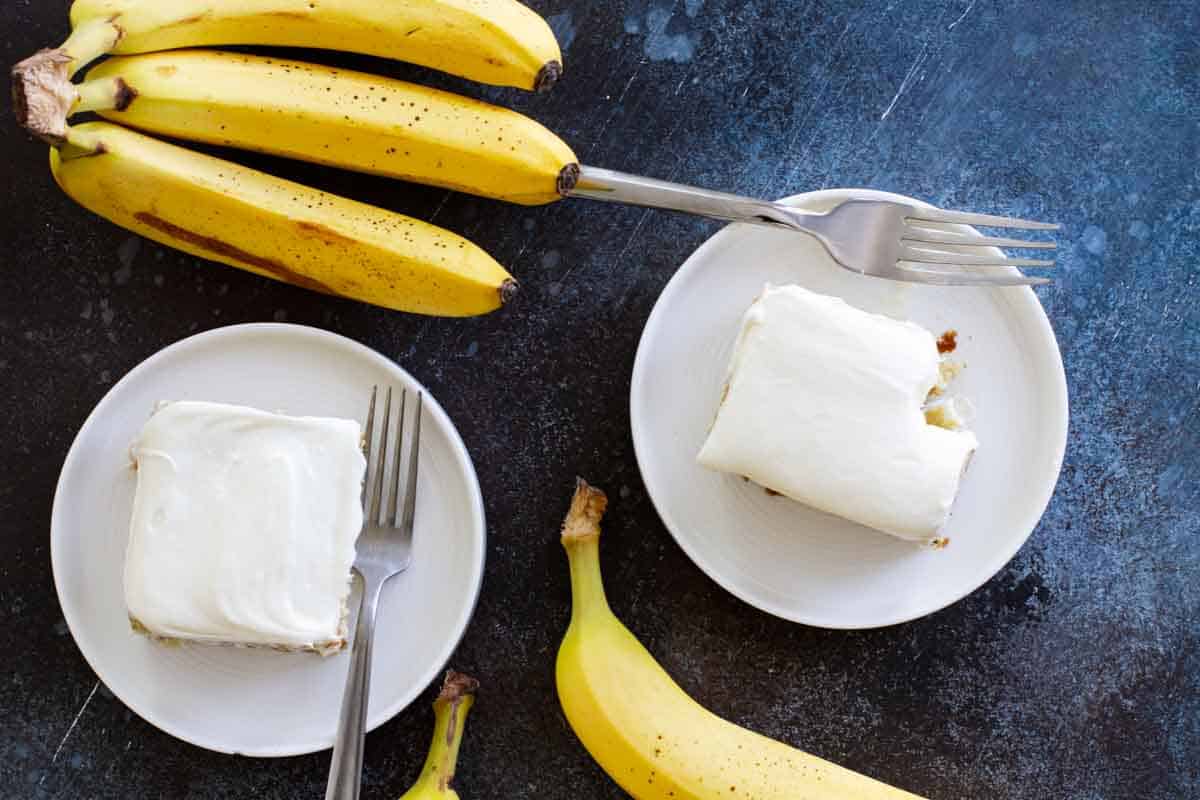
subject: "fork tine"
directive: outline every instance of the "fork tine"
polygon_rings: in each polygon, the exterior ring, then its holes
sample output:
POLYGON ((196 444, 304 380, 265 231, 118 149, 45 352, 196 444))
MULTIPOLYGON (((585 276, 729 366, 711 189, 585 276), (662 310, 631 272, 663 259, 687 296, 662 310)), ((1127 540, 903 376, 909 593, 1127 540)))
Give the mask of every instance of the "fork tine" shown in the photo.
POLYGON ((917 263, 986 266, 1019 266, 1049 268, 1054 266, 1054 260, 1019 258, 1009 258, 1001 256, 968 254, 913 247, 902 245, 897 259, 917 263))
POLYGON ((397 433, 393 459, 393 482, 390 501, 386 515, 380 524, 393 523, 397 518, 398 501, 401 488, 401 466, 402 444, 405 440, 407 398, 408 394, 407 389, 403 389, 401 395, 401 403, 399 412, 397 433))
POLYGON ((368 493, 368 489, 371 484, 371 477, 369 473, 372 463, 374 428, 375 412, 379 386, 375 385, 372 390, 364 433, 364 454, 367 466, 368 474, 364 476, 361 498, 364 509, 366 508, 368 493))
POLYGON ((991 246, 1030 249, 1056 249, 1056 243, 1051 241, 1035 241, 1019 239, 996 237, 936 230, 909 225, 905 225, 902 231, 902 240, 925 243, 950 244, 969 246, 991 246))
POLYGON ((386 469, 388 445, 392 400, 392 389, 389 385, 387 393, 382 423, 379 451, 375 460, 375 472, 369 508, 368 519, 373 522, 377 522, 380 518, 380 514, 386 469))
POLYGON ((1020 275, 992 274, 984 274, 961 271, 940 271, 908 266, 900 262, 896 268, 903 273, 903 279, 911 282, 947 286, 1032 286, 1048 284, 1050 280, 1046 278, 1020 275))
POLYGON ((952 211, 940 209, 908 206, 906 221, 912 220, 997 227, 1018 228, 1033 230, 1058 230, 1061 226, 1055 223, 1046 223, 1028 220, 991 215, 952 211))
POLYGON ((423 405, 423 393, 418 390, 413 425, 413 434, 409 439, 408 470, 404 498, 404 502, 400 517, 395 519, 395 524, 403 533, 412 534, 415 512, 416 494, 423 405))

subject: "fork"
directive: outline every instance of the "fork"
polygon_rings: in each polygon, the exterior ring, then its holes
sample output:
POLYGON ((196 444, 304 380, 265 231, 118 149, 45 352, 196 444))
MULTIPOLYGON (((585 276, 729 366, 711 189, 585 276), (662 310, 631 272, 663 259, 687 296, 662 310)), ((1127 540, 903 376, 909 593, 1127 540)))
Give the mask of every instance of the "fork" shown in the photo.
POLYGON ((325 797, 329 800, 357 800, 360 795, 365 727, 368 703, 374 627, 381 589, 389 579, 405 571, 411 565, 423 394, 417 391, 412 434, 405 438, 408 391, 402 389, 396 432, 390 448, 392 456, 390 492, 385 492, 388 470, 389 433, 393 395, 391 386, 387 390, 381 423, 382 427, 377 450, 374 443, 377 401, 380 389, 376 385, 371 395, 364 436, 367 465, 362 497, 364 520, 353 568, 361 580, 362 594, 325 797), (403 449, 407 465, 401 504, 402 453, 403 449))
POLYGON ((984 236, 970 229, 938 227, 943 223, 1044 231, 1057 230, 1060 225, 871 199, 849 199, 826 213, 815 213, 778 203, 723 193, 597 168, 580 166, 577 182, 566 181, 561 189, 568 196, 680 211, 716 219, 783 227, 814 236, 841 267, 857 273, 894 280, 926 284, 992 286, 1035 285, 1049 283, 1047 278, 1025 276, 1011 267, 1052 268, 1054 260, 1005 257, 989 248, 1002 247, 1050 250, 1056 248, 1055 242, 984 236))

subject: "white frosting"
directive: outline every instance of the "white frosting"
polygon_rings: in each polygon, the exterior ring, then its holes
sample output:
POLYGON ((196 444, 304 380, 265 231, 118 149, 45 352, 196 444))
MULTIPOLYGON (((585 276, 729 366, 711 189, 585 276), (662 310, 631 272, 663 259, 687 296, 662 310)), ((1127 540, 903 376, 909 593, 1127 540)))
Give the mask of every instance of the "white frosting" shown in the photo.
POLYGON ((164 405, 147 421, 131 451, 137 466, 137 484, 123 581, 129 615, 156 636, 230 643, 325 648, 345 636, 344 618, 356 541, 362 525, 361 488, 365 467, 358 422, 331 418, 289 417, 244 407, 201 402, 175 402, 164 405))
POLYGON ((729 368, 727 392, 698 460, 707 467, 743 476, 805 504, 904 539, 933 541, 947 520, 963 472, 978 442, 971 432, 928 425, 922 408, 931 389, 939 383, 940 358, 933 335, 921 326, 858 310, 840 299, 817 294, 796 286, 768 287, 746 313, 729 368))

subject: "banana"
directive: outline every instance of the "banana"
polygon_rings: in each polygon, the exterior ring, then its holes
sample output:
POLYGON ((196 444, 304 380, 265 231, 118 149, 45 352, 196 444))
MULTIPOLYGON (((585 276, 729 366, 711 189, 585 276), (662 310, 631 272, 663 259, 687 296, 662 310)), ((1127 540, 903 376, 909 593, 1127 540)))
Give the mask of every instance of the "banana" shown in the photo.
POLYGON ((74 33, 90 27, 96 30, 76 40, 85 42, 104 41, 106 32, 115 41, 103 51, 82 49, 76 60, 83 64, 104 53, 133 54, 196 46, 233 45, 290 46, 347 51, 406 61, 485 83, 541 91, 550 89, 561 73, 562 56, 555 35, 542 17, 516 0, 222 0, 75 0, 69 15, 74 33))
POLYGON ((640 800, 726 800, 743 797, 761 800, 920 800, 912 795, 737 726, 714 715, 686 695, 610 610, 604 593, 599 562, 599 523, 607 504, 605 494, 580 480, 562 529, 562 542, 569 557, 573 601, 571 622, 558 654, 556 675, 559 698, 568 721, 590 754, 627 793, 640 800))
POLYGON ((430 315, 469 316, 495 310, 513 295, 517 284, 505 270, 474 244, 452 233, 420 221, 323 192, 160 141, 107 122, 92 122, 69 128, 65 145, 51 150, 51 169, 62 190, 83 206, 121 226, 170 247, 296 285, 389 308, 430 315))
POLYGON ((573 186, 579 171, 575 155, 564 142, 540 124, 516 112, 457 95, 396 80, 294 61, 206 50, 191 50, 112 58, 91 70, 79 90, 75 112, 96 111, 113 121, 158 134, 257 151, 417 182, 528 205, 555 201, 573 186))
POLYGON ((472 706, 478 686, 478 681, 463 674, 451 671, 446 674, 441 692, 433 705, 435 713, 435 726, 432 744, 419 777, 414 784, 399 800, 458 800, 458 795, 451 785, 454 775, 467 716, 472 706))

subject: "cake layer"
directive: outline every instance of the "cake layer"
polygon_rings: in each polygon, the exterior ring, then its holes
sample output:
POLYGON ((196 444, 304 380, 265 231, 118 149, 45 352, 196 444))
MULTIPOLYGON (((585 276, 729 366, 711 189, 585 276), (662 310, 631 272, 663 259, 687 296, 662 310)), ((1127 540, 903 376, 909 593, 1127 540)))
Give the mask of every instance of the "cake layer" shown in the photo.
POLYGON ((365 468, 359 423, 340 419, 284 416, 244 407, 202 402, 172 402, 161 407, 145 425, 131 451, 137 467, 137 484, 123 579, 129 617, 154 637, 326 651, 344 644, 346 608, 356 539, 362 526, 361 487, 365 468))
POLYGON ((858 310, 838 298, 820 295, 796 286, 768 287, 746 313, 729 367, 726 393, 698 459, 706 467, 743 476, 805 504, 904 539, 933 542, 945 524, 967 462, 979 443, 971 432, 928 425, 923 407, 931 390, 940 383, 940 357, 934 335, 918 325, 858 310))

